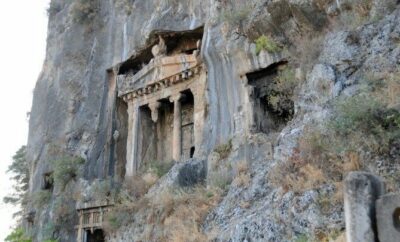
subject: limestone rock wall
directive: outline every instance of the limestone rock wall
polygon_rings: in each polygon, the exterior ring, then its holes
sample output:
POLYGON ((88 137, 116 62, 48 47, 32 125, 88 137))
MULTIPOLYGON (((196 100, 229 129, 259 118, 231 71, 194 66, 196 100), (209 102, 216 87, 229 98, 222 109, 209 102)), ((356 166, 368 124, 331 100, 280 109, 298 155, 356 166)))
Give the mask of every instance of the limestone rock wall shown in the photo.
MULTIPOLYGON (((283 241, 285 235, 294 235, 311 231, 323 224, 333 223, 337 228, 344 226, 340 207, 330 216, 321 215, 315 205, 318 195, 316 191, 310 191, 299 196, 293 193, 277 198, 281 191, 274 190, 264 178, 272 165, 289 157, 296 144, 296 139, 302 134, 304 125, 323 120, 329 112, 324 105, 333 97, 343 92, 352 93, 352 75, 363 66, 370 68, 391 68, 399 63, 399 47, 395 46, 391 36, 398 34, 399 11, 395 12, 381 21, 364 27, 356 32, 344 31, 333 32, 325 36, 320 57, 308 72, 302 73, 301 67, 297 71, 299 76, 306 76, 300 91, 303 95, 295 101, 296 115, 294 121, 288 123, 276 140, 255 138, 249 134, 252 128, 251 89, 247 82, 246 74, 261 69, 278 62, 291 62, 295 57, 291 49, 296 49, 296 35, 318 31, 341 6, 330 2, 321 7, 312 1, 275 1, 261 0, 243 1, 209 0, 205 1, 147 0, 93 0, 97 10, 94 15, 83 22, 77 22, 73 12, 79 0, 71 1, 51 0, 57 7, 57 11, 50 14, 46 58, 43 69, 35 88, 31 114, 28 147, 28 159, 32 161, 30 188, 32 193, 39 190, 43 174, 51 170, 50 161, 59 157, 62 152, 82 157, 86 160, 84 167, 84 180, 75 182, 77 186, 86 187, 91 180, 113 176, 123 165, 113 154, 113 129, 115 122, 116 87, 112 72, 115 66, 140 52, 156 31, 179 31, 192 30, 204 25, 201 54, 207 70, 207 86, 204 97, 207 103, 207 113, 203 130, 201 147, 196 148, 197 156, 206 160, 215 145, 225 143, 234 136, 237 143, 246 136, 257 140, 250 144, 258 144, 263 149, 270 144, 274 144, 273 157, 258 150, 251 155, 241 149, 248 144, 242 144, 230 158, 232 162, 253 155, 251 186, 246 190, 232 189, 204 224, 206 229, 219 228, 222 232, 219 238, 223 241, 262 240, 283 241), (256 53, 255 39, 262 34, 272 34, 281 44, 290 47, 279 54, 263 51, 256 53), (231 202, 238 200, 256 200, 249 210, 243 211, 231 202), (316 89, 323 81, 331 88, 324 93, 316 89), (286 12, 288 2, 297 6, 291 13, 286 12), (348 44, 349 35, 359 37, 357 42, 348 44), (381 56, 388 61, 375 62, 381 56), (266 211, 271 212, 262 216, 257 215, 266 211), (291 223, 291 227, 285 227, 285 223, 291 223), (288 212, 293 205, 295 211, 288 212), (294 216, 294 223, 289 222, 294 216)), ((42 226, 52 217, 49 206, 36 213, 37 226, 42 226)), ((73 241, 75 231, 61 229, 61 241, 73 241)), ((373 9, 376 15, 386 12, 384 3, 373 9)), ((40 233, 35 235, 37 242, 43 237, 40 233)), ((332 192, 329 186, 323 191, 328 194, 332 192)))

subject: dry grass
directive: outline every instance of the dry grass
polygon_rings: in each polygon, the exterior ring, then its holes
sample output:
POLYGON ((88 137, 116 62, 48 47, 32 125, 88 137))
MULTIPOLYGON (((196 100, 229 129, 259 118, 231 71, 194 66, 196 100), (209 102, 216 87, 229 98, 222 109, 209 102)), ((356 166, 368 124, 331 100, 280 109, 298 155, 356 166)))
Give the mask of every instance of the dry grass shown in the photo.
POLYGON ((146 173, 142 175, 137 175, 129 177, 126 178, 124 184, 124 188, 131 197, 138 199, 144 196, 148 191, 157 181, 159 179, 157 175, 153 173, 146 173))
POLYGON ((232 147, 232 140, 229 140, 227 143, 218 145, 214 148, 214 152, 217 152, 220 156, 220 160, 222 160, 228 158, 229 154, 231 153, 232 147))
POLYGON ((322 50, 324 41, 326 35, 317 33, 313 35, 302 35, 304 36, 299 35, 293 42, 295 49, 293 52, 294 61, 300 66, 304 73, 311 69, 313 65, 317 62, 320 54, 322 50))
POLYGON ((208 173, 207 178, 207 182, 211 188, 212 187, 218 188, 225 191, 232 182, 232 172, 230 168, 228 167, 222 166, 214 169, 208 173))
POLYGON ((180 241, 184 242, 197 241, 208 241, 208 236, 202 232, 201 225, 209 211, 218 204, 221 198, 222 191, 218 189, 207 189, 203 187, 198 187, 191 190, 165 191, 150 198, 144 197, 134 202, 116 205, 114 209, 108 214, 105 230, 109 233, 114 232, 123 225, 133 223, 132 226, 140 225, 144 227, 143 232, 135 237, 143 241, 180 241))
MULTIPOLYGON (((277 164, 269 174, 268 177, 275 186, 281 186, 286 190, 292 190, 296 192, 302 192, 306 190, 317 188, 325 184, 336 184, 337 192, 335 201, 341 200, 341 188, 340 183, 348 172, 367 169, 373 169, 375 160, 393 160, 400 155, 392 150, 396 150, 400 139, 400 80, 398 72, 393 73, 376 73, 366 76, 360 81, 361 87, 359 93, 354 96, 341 98, 333 103, 334 116, 322 127, 309 126, 304 129, 304 134, 298 139, 298 145, 293 151, 292 155, 288 161, 277 164)), ((391 172, 375 170, 387 179, 400 168, 389 164, 391 172)))
POLYGON ((247 162, 245 161, 240 161, 237 165, 236 170, 237 168, 237 174, 232 183, 234 186, 239 187, 248 187, 250 183, 251 179, 249 172, 249 168, 247 162))

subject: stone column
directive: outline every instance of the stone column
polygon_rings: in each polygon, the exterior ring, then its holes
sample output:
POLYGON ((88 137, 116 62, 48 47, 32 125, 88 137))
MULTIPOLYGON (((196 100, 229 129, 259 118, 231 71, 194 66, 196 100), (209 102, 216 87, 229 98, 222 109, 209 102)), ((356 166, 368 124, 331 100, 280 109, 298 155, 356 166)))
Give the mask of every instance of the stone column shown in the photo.
POLYGON ((181 105, 180 100, 182 96, 181 92, 179 94, 170 97, 170 102, 174 102, 174 111, 173 132, 173 138, 172 147, 173 145, 172 151, 173 149, 172 155, 174 160, 176 161, 180 161, 181 153, 181 146, 182 148, 181 141, 181 105))
POLYGON ((385 192, 384 184, 381 178, 370 173, 364 172, 351 172, 346 178, 344 182, 344 206, 345 210, 346 232, 347 242, 373 242, 377 241, 377 233, 375 211, 375 202, 385 192))
POLYGON ((83 242, 83 237, 84 231, 82 227, 83 223, 83 212, 81 209, 79 212, 79 222, 77 236, 77 242, 83 242))
POLYGON ((133 100, 129 100, 127 101, 128 105, 128 133, 126 151, 126 172, 125 177, 129 177, 134 175, 137 169, 137 158, 136 154, 137 152, 137 148, 139 116, 139 108, 137 102, 136 104, 133 100))
MULTIPOLYGON (((205 97, 206 83, 206 79, 207 77, 205 72, 201 72, 201 73, 196 81, 196 84, 192 87, 190 89, 193 95, 194 99, 194 111, 193 115, 194 115, 193 119, 194 125, 194 139, 195 153, 197 157, 202 149, 200 147, 203 141, 203 129, 205 120, 207 105, 205 97)), ((205 155, 204 153, 199 155, 205 155)))
POLYGON ((151 111, 151 115, 152 121, 156 123, 158 120, 158 109, 161 105, 161 103, 157 101, 156 102, 150 103, 148 105, 151 111))

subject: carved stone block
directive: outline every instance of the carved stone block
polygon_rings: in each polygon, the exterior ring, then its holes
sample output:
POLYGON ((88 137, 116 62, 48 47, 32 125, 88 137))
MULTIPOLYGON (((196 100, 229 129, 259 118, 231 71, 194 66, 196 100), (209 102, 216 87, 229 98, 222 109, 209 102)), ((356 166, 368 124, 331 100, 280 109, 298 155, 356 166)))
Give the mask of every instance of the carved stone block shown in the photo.
POLYGON ((400 241, 400 194, 387 194, 378 199, 376 203, 376 212, 378 227, 378 233, 379 241, 390 242, 396 242, 400 241))

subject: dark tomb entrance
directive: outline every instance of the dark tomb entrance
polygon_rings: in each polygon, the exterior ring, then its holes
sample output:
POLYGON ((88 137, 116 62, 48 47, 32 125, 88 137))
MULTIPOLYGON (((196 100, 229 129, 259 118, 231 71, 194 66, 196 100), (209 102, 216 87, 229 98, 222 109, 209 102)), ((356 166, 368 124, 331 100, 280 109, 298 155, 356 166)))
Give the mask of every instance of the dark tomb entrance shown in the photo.
POLYGON ((258 71, 246 74, 250 88, 251 86, 250 99, 252 105, 253 115, 253 124, 252 131, 267 133, 280 131, 286 124, 289 121, 293 118, 294 110, 294 103, 291 99, 289 93, 283 93, 279 88, 280 83, 279 74, 286 68, 287 62, 278 62, 258 71))
POLYGON ((90 230, 86 230, 86 242, 105 242, 105 238, 104 233, 102 229, 95 229, 92 234, 90 230))
POLYGON ((181 100, 182 108, 181 113, 182 127, 181 125, 182 135, 181 140, 182 148, 182 152, 181 156, 182 160, 186 160, 193 157, 195 151, 194 142, 194 98, 192 92, 189 90, 187 90, 183 92, 182 91, 183 97, 181 100))

